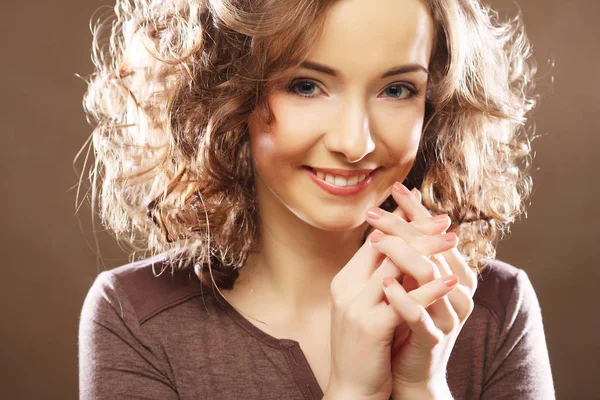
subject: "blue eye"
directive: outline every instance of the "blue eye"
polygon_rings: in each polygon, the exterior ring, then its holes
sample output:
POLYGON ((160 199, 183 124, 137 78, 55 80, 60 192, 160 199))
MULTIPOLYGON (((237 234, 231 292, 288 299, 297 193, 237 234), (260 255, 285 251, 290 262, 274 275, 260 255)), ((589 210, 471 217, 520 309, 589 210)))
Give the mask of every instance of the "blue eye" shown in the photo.
POLYGON ((303 97, 314 97, 314 88, 318 88, 315 82, 309 80, 303 79, 305 80, 296 80, 292 82, 288 89, 289 91, 297 94, 303 97))
POLYGON ((384 91, 388 93, 392 99, 404 99, 412 97, 420 92, 416 90, 416 89, 404 84, 394 84, 387 87, 384 91))

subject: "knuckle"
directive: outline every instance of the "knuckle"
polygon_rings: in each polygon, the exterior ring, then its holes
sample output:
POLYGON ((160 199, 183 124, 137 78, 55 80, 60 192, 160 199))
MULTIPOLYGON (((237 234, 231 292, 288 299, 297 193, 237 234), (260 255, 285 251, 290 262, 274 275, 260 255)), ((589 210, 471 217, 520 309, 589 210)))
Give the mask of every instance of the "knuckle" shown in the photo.
POLYGON ((433 346, 438 345, 442 342, 443 338, 443 335, 439 333, 430 331, 430 335, 429 340, 433 346))
POLYGON ((345 292, 342 288, 341 284, 339 282, 335 283, 332 281, 330 288, 332 307, 336 308, 337 309, 341 309, 345 303, 344 298, 344 292, 345 292))
POLYGON ((370 323, 365 319, 360 319, 355 323, 355 327, 357 331, 361 336, 368 337, 372 337, 377 335, 378 331, 379 330, 375 329, 375 324, 371 323, 370 323))
POLYGON ((407 242, 411 247, 418 248, 427 247, 428 238, 429 236, 418 230, 413 231, 415 232, 411 232, 411 234, 410 238, 407 242))
POLYGON ((403 217, 397 214, 391 213, 389 214, 390 218, 389 221, 392 226, 399 229, 402 229, 403 225, 407 224, 404 218, 403 217))
POLYGON ((417 277, 416 278, 421 280, 424 282, 429 282, 436 279, 436 267, 433 262, 426 257, 421 255, 422 262, 422 266, 418 267, 418 272, 416 273, 417 277))
POLYGON ((459 311, 458 316, 461 321, 464 321, 469 318, 469 317, 472 313, 474 309, 474 303, 472 299, 470 298, 466 298, 463 303, 464 305, 459 311))
POLYGON ((416 311, 409 317, 411 324, 426 326, 427 324, 427 319, 428 315, 426 310, 423 306, 419 305, 417 305, 418 311, 416 311))
POLYGON ((353 325, 358 325, 361 319, 360 317, 360 313, 357 307, 353 304, 351 304, 345 309, 344 314, 344 319, 348 322, 353 325))
POLYGON ((470 290, 472 294, 474 293, 478 285, 478 274, 469 268, 468 271, 465 284, 470 290))
POLYGON ((344 320, 347 327, 358 334, 361 337, 366 337, 375 336, 379 332, 376 328, 376 324, 372 322, 368 315, 366 315, 357 308, 359 307, 355 307, 349 306, 344 313, 344 320))
POLYGON ((434 235, 439 233, 438 224, 433 223, 431 219, 417 219, 419 220, 412 221, 411 224, 413 227, 423 234, 428 235, 434 235))
POLYGON ((330 291, 333 301, 337 298, 341 297, 341 293, 342 289, 341 290, 341 285, 338 279, 334 278, 333 279, 330 285, 330 291))
POLYGON ((462 316, 461 320, 466 320, 472 313, 474 309, 474 303, 473 299, 469 297, 467 303, 466 311, 466 315, 462 316))
POLYGON ((461 321, 459 317, 457 312, 455 312, 450 304, 448 304, 449 308, 449 312, 447 318, 444 318, 443 323, 439 323, 439 329, 444 333, 442 334, 447 335, 453 332, 461 325, 461 321))
POLYGON ((474 301, 467 289, 459 286, 452 296, 456 296, 457 305, 456 309, 456 313, 460 322, 464 322, 471 314, 474 308, 474 301))
POLYGON ((451 313, 451 317, 449 320, 446 334, 448 334, 454 331, 460 326, 461 322, 459 319, 458 315, 455 313, 451 313))
POLYGON ((342 309, 344 302, 343 304, 342 297, 339 295, 334 294, 332 293, 331 297, 332 307, 337 310, 338 310, 342 309))
POLYGON ((376 278, 378 281, 384 277, 389 276, 396 277, 401 272, 396 264, 388 257, 386 257, 381 264, 377 269, 376 274, 376 278))

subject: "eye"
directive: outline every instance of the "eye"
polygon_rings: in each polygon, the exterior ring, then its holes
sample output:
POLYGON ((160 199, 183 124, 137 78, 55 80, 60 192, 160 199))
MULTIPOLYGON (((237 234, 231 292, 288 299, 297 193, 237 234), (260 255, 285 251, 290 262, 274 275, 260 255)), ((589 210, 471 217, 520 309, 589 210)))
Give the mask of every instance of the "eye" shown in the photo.
POLYGON ((421 92, 413 86, 405 83, 396 83, 391 85, 384 89, 384 93, 388 94, 391 99, 395 100, 401 100, 414 97, 421 92))
POLYGON ((319 89, 317 84, 313 81, 305 78, 301 78, 293 81, 288 88, 289 92, 295 93, 301 96, 310 98, 315 96, 315 90, 319 89))
MULTIPOLYGON (((316 82, 311 79, 305 78, 300 78, 291 82, 287 89, 290 92, 306 98, 310 98, 315 97, 318 93, 319 87, 316 82)), ((407 83, 396 83, 387 87, 384 91, 392 100, 402 100, 411 98, 419 94, 421 92, 413 86, 407 83)))

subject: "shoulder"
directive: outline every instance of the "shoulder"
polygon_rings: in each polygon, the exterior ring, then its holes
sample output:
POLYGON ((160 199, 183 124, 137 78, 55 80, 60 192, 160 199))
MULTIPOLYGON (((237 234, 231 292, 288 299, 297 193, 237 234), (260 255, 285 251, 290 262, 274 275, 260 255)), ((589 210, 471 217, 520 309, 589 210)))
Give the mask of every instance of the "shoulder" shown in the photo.
POLYGON ((508 263, 498 260, 488 260, 488 264, 480 273, 478 279, 478 286, 474 295, 473 300, 476 305, 487 308, 488 310, 497 321, 500 326, 506 325, 513 317, 516 313, 525 312, 529 309, 539 309, 539 305, 532 285, 526 272, 508 263))
POLYGON ((83 310, 93 315, 103 312, 110 308, 122 314, 127 310, 132 314, 140 325, 161 312, 182 303, 191 298, 208 292, 200 283, 196 275, 191 268, 180 270, 173 270, 166 260, 166 256, 161 254, 156 256, 117 267, 99 274, 91 287, 85 300, 83 310))

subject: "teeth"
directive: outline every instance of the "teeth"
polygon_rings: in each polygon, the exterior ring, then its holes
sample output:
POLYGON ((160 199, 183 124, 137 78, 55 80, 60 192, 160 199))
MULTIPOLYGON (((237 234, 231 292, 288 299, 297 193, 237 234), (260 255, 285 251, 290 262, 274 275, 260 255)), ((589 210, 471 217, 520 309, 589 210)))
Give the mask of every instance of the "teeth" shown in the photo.
POLYGON ((343 187, 347 186, 347 179, 343 177, 335 176, 334 183, 336 186, 340 186, 343 187))
POLYGON ((327 174, 325 174, 319 171, 315 171, 318 178, 322 179, 331 184, 341 187, 354 186, 363 181, 364 181, 367 175, 354 176, 349 178, 327 174))

